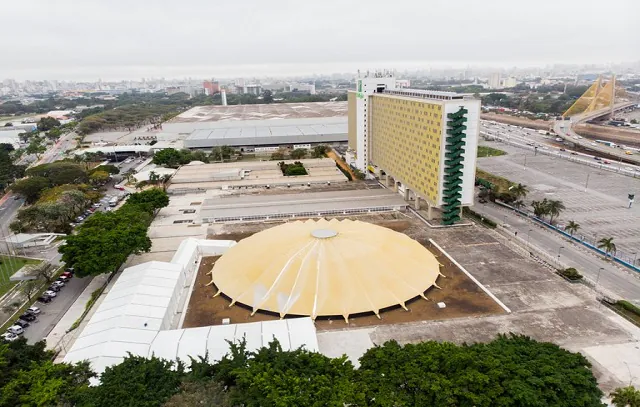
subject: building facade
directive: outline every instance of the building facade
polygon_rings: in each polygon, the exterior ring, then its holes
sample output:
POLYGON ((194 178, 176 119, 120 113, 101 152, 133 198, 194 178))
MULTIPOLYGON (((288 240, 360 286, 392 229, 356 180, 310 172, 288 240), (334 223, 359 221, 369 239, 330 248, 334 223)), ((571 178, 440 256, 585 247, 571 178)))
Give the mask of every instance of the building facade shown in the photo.
POLYGON ((448 92, 429 91, 397 88, 391 75, 375 74, 358 78, 356 92, 350 92, 348 98, 348 131, 349 149, 356 154, 356 167, 362 171, 374 171, 387 180, 387 184, 402 192, 407 200, 414 200, 416 207, 420 207, 422 200, 427 204, 428 217, 432 215, 432 208, 441 209, 443 224, 453 224, 459 220, 462 206, 473 205, 477 144, 479 131, 480 101, 465 95, 448 92))

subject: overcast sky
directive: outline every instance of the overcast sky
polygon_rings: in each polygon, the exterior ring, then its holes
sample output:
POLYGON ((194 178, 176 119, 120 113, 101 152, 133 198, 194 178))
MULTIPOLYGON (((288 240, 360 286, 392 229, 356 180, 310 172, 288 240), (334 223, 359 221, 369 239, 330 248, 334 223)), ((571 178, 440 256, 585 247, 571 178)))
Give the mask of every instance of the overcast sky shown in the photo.
POLYGON ((399 69, 435 66, 542 66, 555 63, 607 63, 640 60, 640 0, 384 0, 54 0, 2 0, 0 78, 29 79, 138 79, 142 77, 229 77, 341 72, 372 68, 392 68, 399 69))

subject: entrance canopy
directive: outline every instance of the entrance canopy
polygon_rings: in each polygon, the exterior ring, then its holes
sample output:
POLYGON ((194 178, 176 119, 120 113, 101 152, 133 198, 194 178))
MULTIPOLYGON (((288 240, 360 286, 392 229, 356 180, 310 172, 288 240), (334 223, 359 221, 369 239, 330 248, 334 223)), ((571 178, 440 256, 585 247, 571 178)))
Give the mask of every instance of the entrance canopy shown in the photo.
POLYGON ((381 309, 396 305, 404 307, 406 301, 417 296, 424 296, 425 291, 435 284, 439 274, 439 263, 433 254, 416 241, 405 235, 380 226, 358 221, 334 219, 330 221, 323 220, 287 223, 258 233, 239 242, 225 253, 216 263, 213 269, 212 278, 219 291, 232 299, 232 303, 238 302, 252 307, 254 313, 259 310, 274 312, 282 317, 286 315, 323 316, 343 316, 347 321, 350 314, 372 312, 378 315, 381 309))

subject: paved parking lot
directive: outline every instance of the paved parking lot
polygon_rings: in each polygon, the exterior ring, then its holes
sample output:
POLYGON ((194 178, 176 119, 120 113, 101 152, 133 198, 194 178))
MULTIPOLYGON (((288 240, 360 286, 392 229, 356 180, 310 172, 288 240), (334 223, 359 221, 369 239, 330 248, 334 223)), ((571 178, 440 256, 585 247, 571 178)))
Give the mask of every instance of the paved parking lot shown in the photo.
POLYGON ((640 192, 640 179, 600 170, 560 159, 542 155, 535 156, 527 150, 526 170, 524 166, 524 150, 503 144, 483 142, 481 144, 495 147, 507 151, 507 155, 498 157, 482 158, 478 160, 478 168, 526 185, 530 192, 526 198, 526 202, 547 198, 561 200, 567 208, 560 216, 559 222, 564 224, 571 220, 576 221, 581 227, 577 234, 584 235, 592 242, 604 237, 613 237, 620 255, 625 254, 632 259, 637 251, 640 259, 640 192), (636 203, 629 210, 627 197, 629 193, 636 193, 636 203))
POLYGON ((344 330, 318 332, 319 351, 330 356, 346 355, 355 362, 366 349, 393 339, 403 344, 431 340, 461 343, 485 342, 494 339, 498 333, 512 332, 527 335, 539 340, 552 342, 572 351, 579 351, 588 356, 594 365, 594 372, 603 390, 609 391, 618 386, 631 384, 640 385, 640 354, 639 350, 640 329, 595 301, 595 292, 580 284, 572 284, 565 281, 548 269, 512 250, 503 244, 501 238, 494 232, 479 226, 471 226, 454 229, 424 229, 426 233, 474 276, 511 310, 510 314, 418 322, 344 330))

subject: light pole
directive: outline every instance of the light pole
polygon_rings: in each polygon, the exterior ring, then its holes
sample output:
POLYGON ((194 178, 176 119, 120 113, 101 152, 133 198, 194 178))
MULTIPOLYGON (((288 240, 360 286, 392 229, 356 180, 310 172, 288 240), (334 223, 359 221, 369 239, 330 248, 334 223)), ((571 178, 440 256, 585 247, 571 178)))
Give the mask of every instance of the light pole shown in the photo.
POLYGON ((589 181, 590 173, 588 173, 587 176, 585 184, 585 192, 587 192, 588 183, 589 181))
POLYGON ((524 155, 524 170, 526 170, 527 159, 526 152, 524 155))
POLYGON ((529 242, 530 238, 530 233, 532 230, 533 229, 528 229, 527 238, 527 245, 529 248, 530 244, 529 242))
POLYGON ((605 269, 602 266, 598 271, 596 280, 594 289, 595 287, 596 292, 598 291, 597 288, 600 276, 601 271, 605 269))
POLYGON ((635 266, 637 256, 637 252, 634 252, 632 253, 634 256, 633 260, 632 265, 635 266))
POLYGON ((557 263, 558 263, 558 267, 560 267, 560 253, 563 248, 564 250, 564 246, 560 246, 558 249, 558 253, 557 258, 558 258, 557 263))

